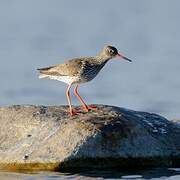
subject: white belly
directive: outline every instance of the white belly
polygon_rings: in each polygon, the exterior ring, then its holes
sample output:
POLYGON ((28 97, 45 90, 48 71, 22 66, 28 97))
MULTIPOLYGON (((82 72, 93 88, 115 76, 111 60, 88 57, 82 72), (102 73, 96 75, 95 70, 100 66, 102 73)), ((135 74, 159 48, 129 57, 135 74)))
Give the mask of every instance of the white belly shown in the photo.
POLYGON ((67 84, 80 83, 80 79, 78 77, 66 76, 53 76, 42 74, 41 75, 40 73, 39 78, 44 78, 56 80, 63 82, 67 84))

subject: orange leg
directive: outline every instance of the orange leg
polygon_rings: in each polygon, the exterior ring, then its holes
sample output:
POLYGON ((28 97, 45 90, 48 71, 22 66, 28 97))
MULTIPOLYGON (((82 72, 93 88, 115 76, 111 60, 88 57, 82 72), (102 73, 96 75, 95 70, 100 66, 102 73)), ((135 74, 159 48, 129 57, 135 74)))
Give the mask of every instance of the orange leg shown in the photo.
POLYGON ((85 111, 85 112, 89 112, 91 110, 97 110, 97 108, 93 106, 90 106, 86 105, 86 104, 82 98, 79 94, 77 88, 78 90, 78 84, 74 89, 74 93, 75 95, 81 103, 85 111))
POLYGON ((71 101, 70 92, 70 88, 72 84, 69 84, 67 88, 66 93, 67 98, 69 107, 69 111, 71 115, 71 116, 79 114, 80 113, 76 112, 76 110, 72 108, 71 101))

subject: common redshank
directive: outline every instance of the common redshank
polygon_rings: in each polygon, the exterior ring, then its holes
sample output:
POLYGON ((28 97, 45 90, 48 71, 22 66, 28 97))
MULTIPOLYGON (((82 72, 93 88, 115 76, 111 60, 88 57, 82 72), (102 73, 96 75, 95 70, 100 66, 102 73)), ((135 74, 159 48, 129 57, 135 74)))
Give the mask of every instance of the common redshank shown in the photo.
POLYGON ((79 84, 84 83, 90 81, 96 77, 96 76, 108 61, 113 58, 118 57, 119 57, 126 60, 130 62, 133 61, 119 53, 118 54, 118 50, 115 47, 111 46, 105 46, 99 54, 93 57, 86 57, 76 58, 69 60, 68 59, 65 63, 52 66, 38 69, 40 73, 39 78, 46 78, 61 81, 68 84, 67 91, 66 89, 66 94, 68 102, 69 107, 69 111, 71 115, 75 115, 79 113, 76 110, 72 108, 71 102, 70 89, 73 84, 75 84, 74 93, 82 105, 85 112, 89 112, 91 110, 95 110, 96 108, 97 107, 87 105, 79 94, 78 91, 79 84))

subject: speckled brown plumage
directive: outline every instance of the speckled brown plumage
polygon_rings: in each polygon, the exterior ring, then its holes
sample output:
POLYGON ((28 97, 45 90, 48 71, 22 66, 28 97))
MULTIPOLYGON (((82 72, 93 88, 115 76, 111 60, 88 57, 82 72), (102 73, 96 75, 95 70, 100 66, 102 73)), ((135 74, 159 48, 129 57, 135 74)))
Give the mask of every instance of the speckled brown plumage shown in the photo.
POLYGON ((71 115, 78 114, 72 109, 71 105, 71 101, 70 97, 69 90, 72 84, 76 84, 76 88, 74 89, 74 93, 80 101, 87 112, 92 109, 94 109, 89 106, 88 107, 78 93, 77 90, 79 84, 84 83, 90 81, 95 78, 100 71, 109 60, 117 56, 118 56, 126 60, 131 61, 131 60, 119 54, 116 48, 112 46, 107 46, 103 48, 103 49, 99 54, 93 57, 88 57, 76 58, 69 60, 65 61, 65 63, 52 66, 38 69, 40 73, 40 78, 47 78, 57 80, 64 82, 68 84, 68 87, 66 93, 68 99, 68 103, 70 108, 70 113, 71 115))

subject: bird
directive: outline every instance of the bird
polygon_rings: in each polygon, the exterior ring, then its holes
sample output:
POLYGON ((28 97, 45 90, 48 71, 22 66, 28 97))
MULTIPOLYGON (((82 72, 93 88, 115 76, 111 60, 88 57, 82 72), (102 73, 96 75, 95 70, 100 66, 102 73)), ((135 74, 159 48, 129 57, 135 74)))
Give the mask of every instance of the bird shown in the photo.
POLYGON ((78 99, 82 105, 83 108, 85 112, 87 112, 98 109, 94 106, 87 105, 81 96, 79 95, 78 88, 80 84, 88 82, 95 78, 100 71, 105 65, 108 61, 116 57, 132 62, 132 60, 119 53, 117 49, 113 46, 108 45, 103 48, 96 56, 90 57, 85 57, 75 58, 68 60, 67 59, 64 63, 51 66, 43 68, 38 68, 39 73, 39 78, 44 78, 56 80, 63 82, 67 84, 68 84, 66 91, 66 95, 69 107, 69 112, 71 116, 80 114, 79 112, 75 110, 72 106, 71 101, 70 89, 72 85, 75 85, 74 92, 74 94, 78 99))

